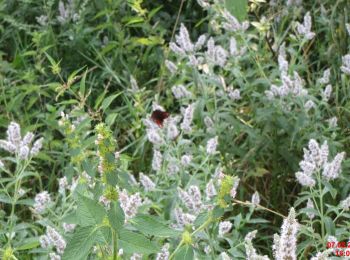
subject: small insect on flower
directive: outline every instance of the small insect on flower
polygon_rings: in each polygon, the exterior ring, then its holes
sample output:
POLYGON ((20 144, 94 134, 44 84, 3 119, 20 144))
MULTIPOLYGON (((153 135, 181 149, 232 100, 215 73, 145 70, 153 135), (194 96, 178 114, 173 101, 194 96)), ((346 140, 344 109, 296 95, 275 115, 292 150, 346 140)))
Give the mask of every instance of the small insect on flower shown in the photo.
POLYGON ((155 123, 160 127, 164 126, 163 125, 164 120, 169 117, 170 114, 168 112, 162 111, 158 109, 157 109, 153 111, 151 116, 151 120, 155 123))

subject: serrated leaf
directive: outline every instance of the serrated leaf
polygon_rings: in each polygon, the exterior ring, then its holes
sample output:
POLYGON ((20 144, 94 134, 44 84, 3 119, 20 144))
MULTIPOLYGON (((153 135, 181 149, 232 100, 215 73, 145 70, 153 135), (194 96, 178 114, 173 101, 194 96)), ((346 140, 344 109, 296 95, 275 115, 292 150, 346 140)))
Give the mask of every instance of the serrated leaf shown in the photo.
POLYGON ((78 201, 77 216, 79 216, 79 224, 82 226, 90 226, 97 225, 101 223, 106 214, 104 207, 97 202, 80 194, 78 194, 78 201))
POLYGON ((119 202, 113 202, 109 211, 108 212, 108 218, 111 225, 113 229, 114 229, 117 231, 119 230, 123 227, 125 218, 124 213, 121 207, 120 206, 119 202))
POLYGON ((247 0, 225 0, 225 6, 228 11, 235 17, 240 21, 242 21, 246 19, 247 13, 247 9, 248 5, 247 0))
POLYGON ((62 260, 82 260, 87 259, 87 258, 89 254, 90 250, 96 241, 97 241, 96 230, 93 226, 88 226, 84 227, 78 227, 75 232, 73 236, 68 242, 63 255, 62 260))
POLYGON ((194 252, 192 247, 188 245, 184 245, 186 246, 182 246, 176 254, 175 253, 174 259, 177 260, 190 260, 194 259, 194 252))
POLYGON ((131 223, 136 229, 142 233, 149 235, 153 235, 157 237, 170 237, 177 236, 181 233, 169 227, 156 218, 148 215, 138 215, 132 219, 131 223))
POLYGON ((108 108, 115 98, 117 98, 120 94, 121 96, 122 92, 115 94, 106 98, 107 99, 104 99, 101 106, 104 112, 107 108, 108 108))
POLYGON ((327 216, 324 218, 324 222, 327 234, 335 234, 335 225, 333 221, 330 217, 327 216))
POLYGON ((160 249, 148 239, 144 236, 138 233, 130 231, 125 229, 121 229, 118 233, 119 239, 119 244, 121 248, 123 248, 124 252, 129 253, 133 253, 150 254, 158 252, 160 249))

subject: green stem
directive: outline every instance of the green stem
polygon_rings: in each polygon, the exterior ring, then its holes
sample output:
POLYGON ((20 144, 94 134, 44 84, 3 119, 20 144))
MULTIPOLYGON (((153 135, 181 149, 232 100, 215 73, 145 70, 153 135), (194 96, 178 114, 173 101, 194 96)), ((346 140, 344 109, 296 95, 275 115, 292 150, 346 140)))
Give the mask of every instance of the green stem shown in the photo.
POLYGON ((112 229, 113 239, 112 237, 113 241, 113 260, 117 260, 118 248, 118 244, 117 240, 118 240, 117 232, 113 230, 112 229))
POLYGON ((322 186, 321 181, 320 174, 319 171, 317 175, 318 181, 319 194, 320 202, 320 206, 321 222, 321 226, 322 242, 324 241, 325 235, 325 226, 324 215, 323 198, 322 186))
POLYGON ((180 248, 184 243, 184 242, 182 239, 172 254, 170 255, 169 260, 171 260, 175 255, 180 248))
POLYGON ((16 163, 15 182, 15 187, 12 201, 11 202, 11 211, 9 219, 9 239, 7 244, 10 246, 11 246, 12 234, 13 229, 15 222, 14 224, 14 219, 15 207, 19 198, 18 196, 18 192, 21 186, 22 174, 26 168, 29 164, 29 161, 26 161, 22 167, 21 166, 18 158, 16 158, 16 163))

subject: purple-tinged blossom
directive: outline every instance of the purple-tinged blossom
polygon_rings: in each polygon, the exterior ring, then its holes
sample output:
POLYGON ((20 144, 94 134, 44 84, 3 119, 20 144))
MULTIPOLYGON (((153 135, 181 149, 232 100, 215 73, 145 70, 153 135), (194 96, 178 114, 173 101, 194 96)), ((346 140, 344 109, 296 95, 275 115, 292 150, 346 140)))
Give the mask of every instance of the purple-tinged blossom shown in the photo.
MULTIPOLYGON (((306 207, 308 209, 314 209, 314 205, 311 199, 308 199, 306 207)), ((315 216, 315 214, 313 213, 309 213, 310 212, 306 213, 306 214, 311 221, 315 216)))
POLYGON ((249 26, 249 23, 246 21, 241 24, 229 11, 225 10, 223 12, 223 16, 226 21, 222 24, 223 28, 227 30, 232 32, 243 31, 247 30, 249 26))
POLYGON ((130 79, 131 91, 135 93, 136 92, 139 90, 139 87, 137 82, 135 78, 131 75, 130 74, 130 79))
POLYGON ((22 146, 26 146, 30 145, 34 138, 34 134, 32 132, 28 132, 23 138, 21 144, 22 146))
POLYGON ((340 206, 341 208, 348 211, 350 208, 350 196, 347 197, 347 198, 342 201, 341 200, 340 206))
POLYGON ((50 247, 51 243, 50 240, 47 235, 43 235, 39 237, 39 240, 41 248, 48 249, 46 248, 50 247))
POLYGON ((330 98, 332 93, 332 85, 328 84, 325 88, 322 94, 323 100, 327 102, 330 98))
POLYGON ((119 199, 120 205, 124 212, 125 216, 125 222, 134 217, 137 213, 138 209, 142 204, 142 199, 139 193, 138 192, 134 194, 130 195, 128 195, 127 191, 124 189, 123 191, 119 192, 119 199))
POLYGON ((305 37, 305 39, 310 40, 314 38, 316 34, 315 33, 311 31, 312 24, 311 15, 310 17, 310 12, 307 12, 305 16, 304 15, 304 20, 303 24, 297 23, 297 30, 298 34, 305 37))
POLYGON ((251 202, 254 206, 256 206, 260 204, 260 196, 258 192, 257 191, 252 195, 251 202))
POLYGON ((213 138, 212 138, 207 141, 206 150, 207 154, 210 155, 215 154, 218 143, 218 138, 217 136, 213 138))
POLYGON ((233 37, 231 37, 230 40, 229 47, 229 51, 231 56, 235 56, 238 55, 237 43, 235 38, 233 37))
POLYGON ((246 235, 244 240, 245 240, 246 259, 249 260, 269 260, 269 259, 266 255, 264 256, 258 255, 255 248, 254 247, 252 241, 256 236, 257 232, 257 230, 253 230, 255 231, 250 232, 246 235))
POLYGON ((189 104, 185 110, 184 108, 182 115, 183 113, 183 120, 180 126, 180 127, 183 131, 187 133, 191 132, 192 128, 191 129, 191 124, 193 119, 193 115, 195 107, 195 104, 189 104))
POLYGON ((233 186, 230 191, 230 195, 232 198, 233 199, 236 197, 238 185, 239 185, 240 179, 238 178, 234 180, 234 182, 233 186))
POLYGON ((350 24, 348 23, 346 23, 346 29, 350 37, 350 24))
POLYGON ((46 191, 44 191, 36 195, 34 201, 35 201, 34 206, 34 210, 38 213, 40 214, 44 212, 47 207, 48 207, 51 202, 51 199, 49 193, 46 191))
POLYGON ((323 76, 317 81, 321 84, 325 84, 324 85, 329 83, 330 79, 330 70, 329 68, 327 69, 323 72, 323 76))
POLYGON ((174 217, 177 223, 177 227, 182 228, 187 225, 192 225, 194 222, 196 218, 197 217, 193 215, 188 213, 184 213, 182 209, 180 208, 175 208, 174 213, 174 217))
POLYGON ((310 111, 309 110, 316 107, 315 103, 311 100, 309 100, 305 103, 304 107, 306 111, 310 111))
POLYGON ((186 55, 185 51, 181 48, 175 43, 171 42, 169 45, 170 49, 175 53, 181 57, 186 55))
POLYGON ((162 165, 163 156, 162 156, 161 152, 155 149, 153 151, 152 168, 153 170, 158 171, 161 169, 162 165))
POLYGON ((179 34, 175 37, 177 43, 180 47, 182 49, 186 52, 193 52, 194 48, 194 46, 190 39, 189 34, 187 28, 183 25, 185 24, 181 24, 180 29, 180 30, 179 34))
POLYGON ((241 99, 240 90, 238 89, 233 89, 233 87, 228 87, 227 90, 228 95, 230 99, 235 100, 233 101, 241 99))
POLYGON ((44 139, 42 138, 39 139, 34 142, 34 143, 30 152, 31 155, 33 156, 37 155, 42 147, 42 144, 44 139))
POLYGON ((29 147, 25 145, 26 146, 22 146, 20 147, 18 155, 21 160, 25 160, 28 159, 29 151, 29 147))
POLYGON ((302 172, 296 172, 296 174, 295 174, 298 181, 302 186, 311 187, 315 186, 316 183, 314 179, 308 175, 302 172))
POLYGON ((169 245, 168 243, 166 244, 162 247, 161 252, 157 253, 156 260, 169 260, 170 255, 169 250, 169 245))
POLYGON ((157 129, 153 128, 149 128, 148 130, 147 128, 147 136, 149 141, 155 145, 162 145, 164 142, 164 140, 161 133, 159 128, 157 129))
POLYGON ((187 98, 188 98, 192 97, 192 93, 186 89, 183 85, 176 85, 178 86, 173 86, 171 89, 173 94, 176 99, 187 98))
POLYGON ((274 255, 276 259, 282 259, 295 260, 297 259, 296 250, 297 235, 299 227, 299 225, 296 218, 296 214, 294 208, 291 208, 288 217, 284 219, 281 229, 281 233, 279 237, 278 234, 274 240, 274 255))
POLYGON ((68 233, 73 232, 76 226, 76 224, 73 224, 63 223, 62 226, 65 232, 68 233))
POLYGON ((196 49, 194 50, 200 50, 202 48, 206 41, 207 37, 203 34, 204 35, 200 35, 200 36, 195 44, 194 48, 196 49))
POLYGON ((342 57, 342 66, 340 68, 342 72, 348 75, 350 75, 350 54, 348 54, 342 57))
POLYGON ((169 161, 167 168, 168 175, 173 175, 177 174, 180 170, 179 164, 178 163, 176 159, 174 158, 170 158, 169 161))
POLYGON ((333 161, 325 163, 322 174, 324 178, 328 180, 333 180, 337 178, 338 178, 339 175, 341 170, 341 164, 345 156, 345 152, 340 152, 342 153, 338 153, 333 160, 333 161))
POLYGON ((168 69, 170 73, 174 74, 176 73, 178 68, 177 67, 174 63, 168 60, 165 60, 165 65, 167 69, 168 69))
POLYGON ((108 211, 110 208, 110 206, 111 202, 108 198, 103 195, 99 197, 99 203, 101 203, 108 211))
POLYGON ((66 191, 64 190, 68 188, 68 181, 65 175, 64 177, 60 178, 59 181, 59 193, 62 194, 66 191))
POLYGON ((213 179, 209 179, 211 180, 207 183, 206 188, 206 196, 207 200, 209 200, 216 196, 217 194, 217 192, 214 184, 213 179))
POLYGON ((337 124, 338 120, 337 117, 333 117, 327 120, 327 121, 329 125, 330 128, 335 128, 339 125, 337 124))
POLYGON ((62 236, 53 228, 49 226, 47 228, 46 234, 49 239, 51 245, 53 245, 56 249, 57 253, 61 254, 61 256, 64 252, 65 246, 66 248, 66 243, 62 236))
POLYGON ((230 232, 230 231, 232 227, 232 223, 229 221, 222 221, 224 222, 220 222, 219 225, 219 236, 222 236, 230 232))
POLYGON ((179 197, 184 204, 185 204, 188 209, 197 215, 198 215, 201 210, 203 207, 203 205, 201 199, 201 194, 199 188, 196 186, 193 185, 189 187, 188 191, 185 191, 180 188, 178 188, 178 191, 179 197))
POLYGON ((192 160, 192 156, 190 155, 183 155, 181 158, 181 163, 184 167, 188 166, 191 162, 192 160))
POLYGON ((141 172, 140 173, 140 181, 146 192, 154 190, 156 186, 154 182, 147 176, 145 175, 141 172))

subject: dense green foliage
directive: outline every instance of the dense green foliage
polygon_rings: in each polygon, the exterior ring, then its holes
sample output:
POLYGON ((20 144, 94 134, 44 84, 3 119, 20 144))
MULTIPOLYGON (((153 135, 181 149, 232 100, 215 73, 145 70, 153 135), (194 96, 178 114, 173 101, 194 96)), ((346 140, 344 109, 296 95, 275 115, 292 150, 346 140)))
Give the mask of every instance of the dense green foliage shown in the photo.
POLYGON ((0 258, 5 259, 195 259, 309 259, 321 252, 339 257, 340 251, 326 251, 332 241, 349 242, 350 199, 349 162, 345 156, 350 153, 349 129, 350 121, 350 5, 348 0, 301 1, 297 0, 197 0, 177 1, 123 0, 2 0, 0 4, 0 209, 0 258), (168 111, 170 116, 158 125, 152 111, 168 111))

